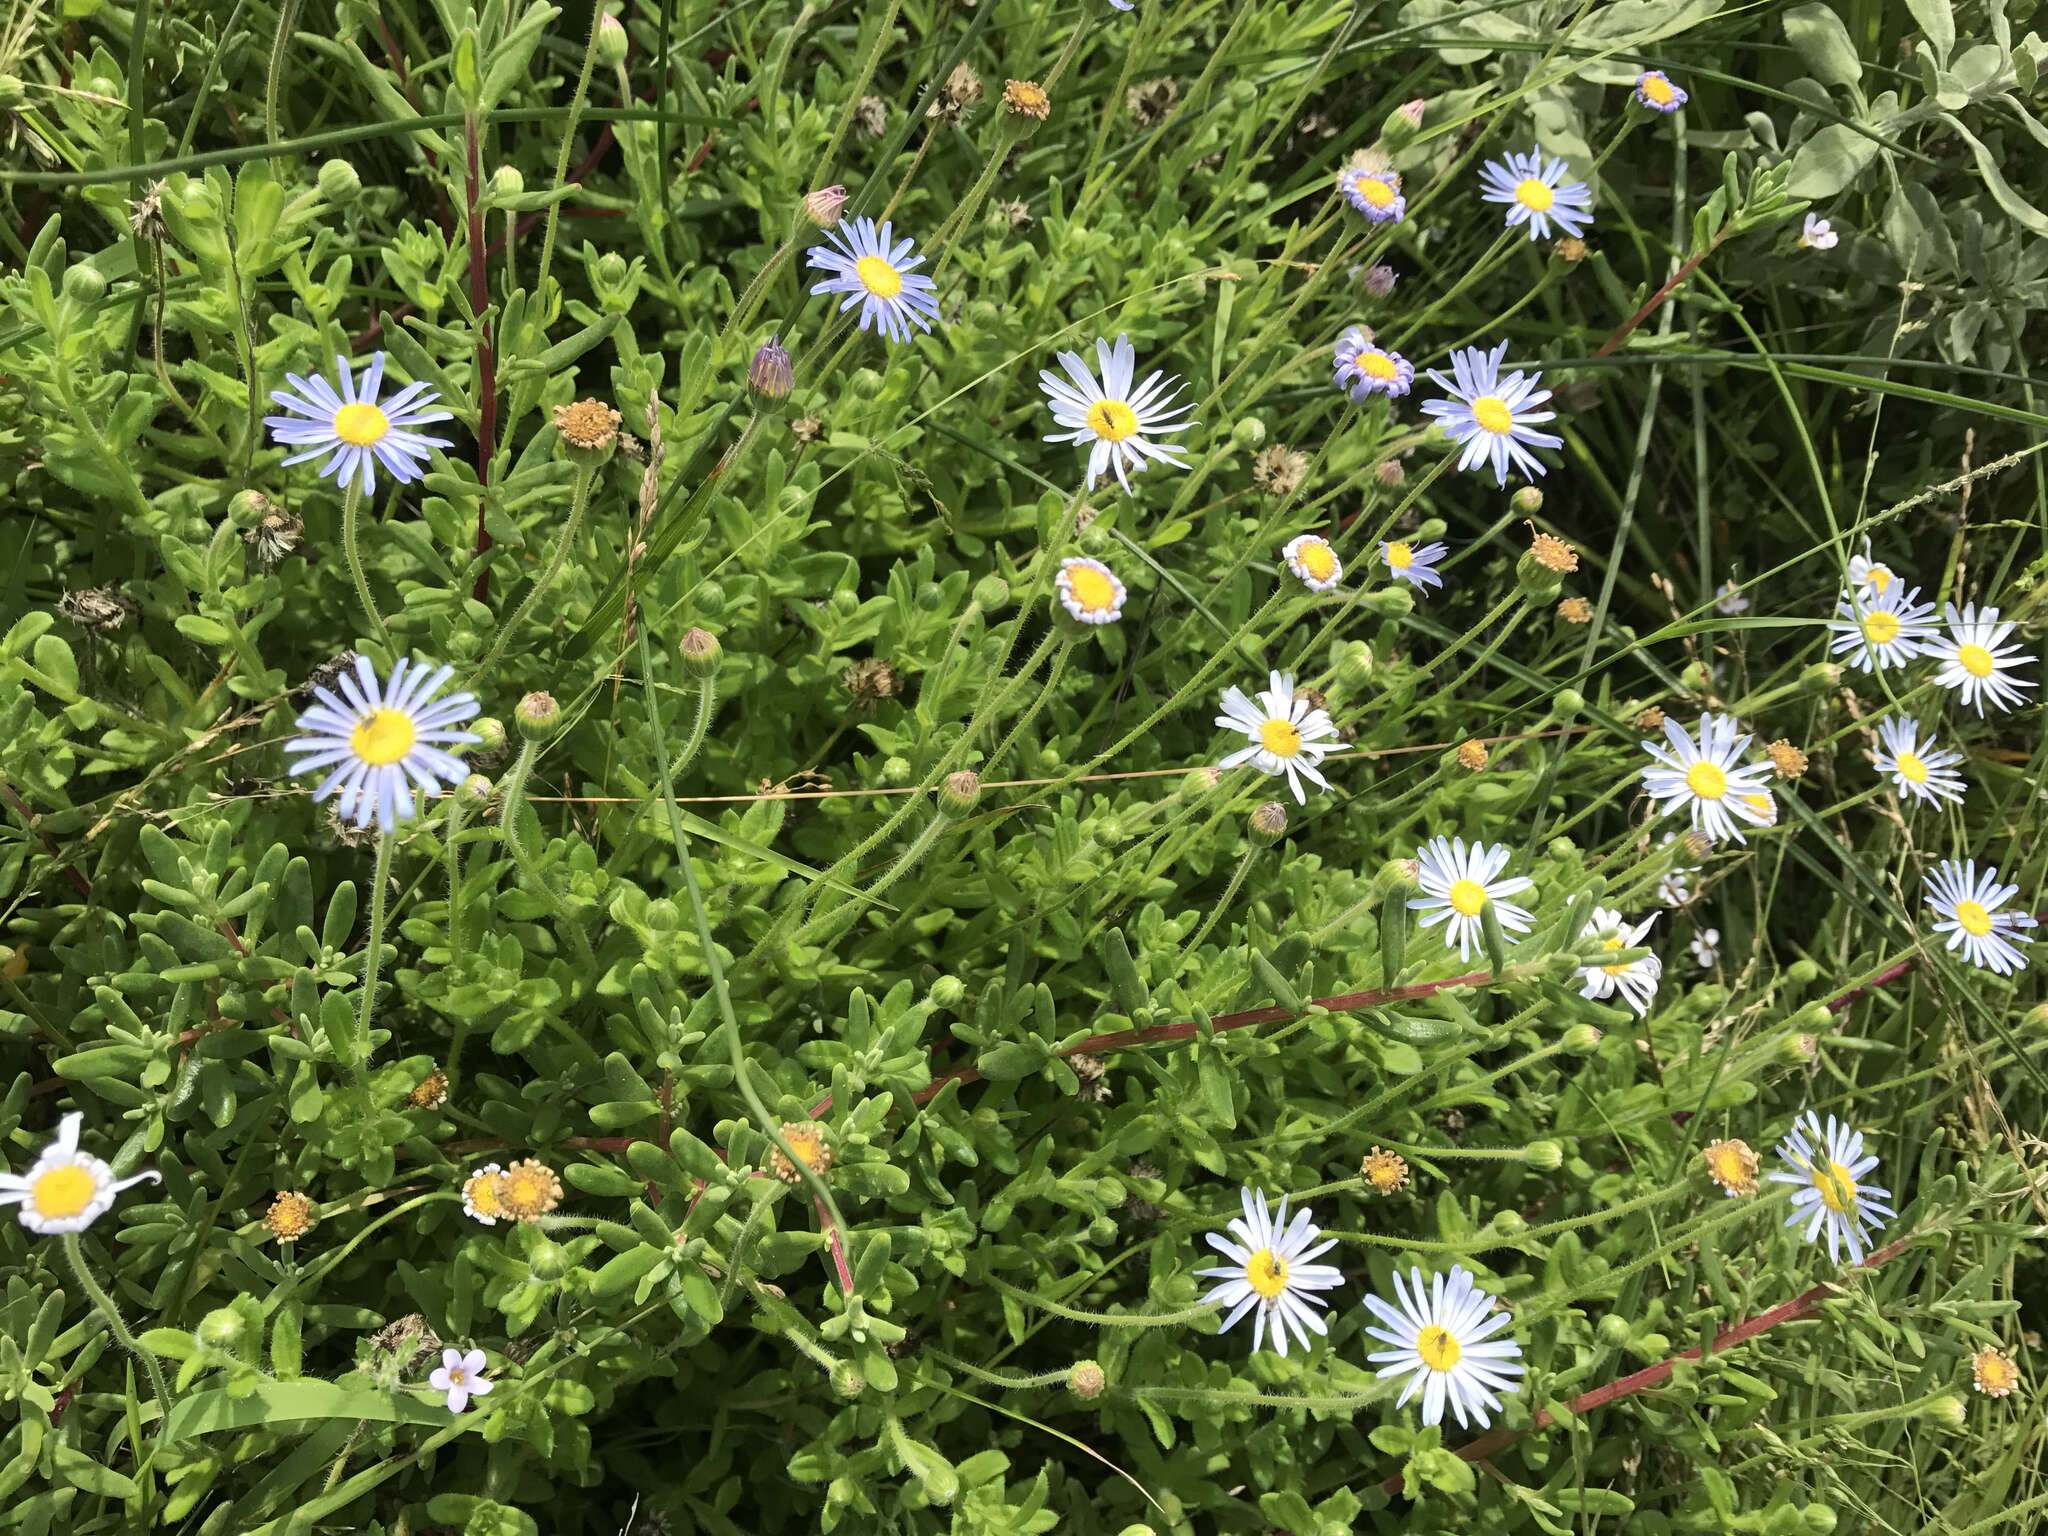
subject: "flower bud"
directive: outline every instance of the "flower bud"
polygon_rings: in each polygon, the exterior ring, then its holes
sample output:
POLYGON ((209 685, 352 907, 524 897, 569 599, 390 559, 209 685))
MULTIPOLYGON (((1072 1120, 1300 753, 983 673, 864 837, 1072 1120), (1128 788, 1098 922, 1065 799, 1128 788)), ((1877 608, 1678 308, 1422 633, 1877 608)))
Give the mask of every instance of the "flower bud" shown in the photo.
POLYGON ((1374 886, 1377 893, 1383 896, 1392 891, 1411 893, 1419 889, 1419 862, 1412 859, 1395 859, 1385 862, 1375 877, 1374 886))
POLYGON ((27 98, 25 84, 19 76, 10 73, 0 74, 0 111, 14 111, 23 105, 27 98))
POLYGON ((1511 505, 1517 511, 1527 515, 1538 513, 1545 502, 1542 489, 1532 484, 1523 486, 1516 491, 1511 499, 1511 505))
POLYGON ((674 901, 665 897, 658 897, 648 901, 643 920, 646 927, 652 931, 665 933, 679 931, 681 926, 681 910, 674 901))
POLYGON ((714 617, 721 614, 726 604, 726 594, 722 584, 708 578, 699 581, 691 593, 692 605, 696 613, 706 617, 714 617))
POLYGON ((1818 963, 1808 958, 1801 958, 1787 967, 1786 974, 1788 981, 1801 986, 1810 985, 1819 978, 1821 972, 1818 963))
POLYGON ((1287 826, 1287 814, 1285 805, 1276 800, 1261 803, 1252 813, 1249 819, 1249 830, 1255 841, 1269 845, 1278 841, 1285 833, 1287 826))
POLYGON ((523 739, 536 742, 545 742, 555 734, 561 723, 560 706, 554 698, 546 692, 536 691, 524 696, 514 708, 515 726, 523 739))
POLYGON ((1959 1394, 1942 1394, 1928 1403, 1925 1411, 1928 1417, 1940 1424, 1952 1428, 1961 1428, 1967 1423, 1967 1406, 1959 1394))
POLYGON ((1422 99, 1414 99, 1395 109, 1383 122, 1377 147, 1386 153, 1396 153, 1413 142, 1423 122, 1427 103, 1422 99))
POLYGON ((841 1363, 832 1370, 831 1377, 832 1390, 840 1397, 850 1401, 858 1398, 866 1391, 868 1383, 864 1375, 852 1363, 841 1363))
POLYGON ((615 70, 625 63, 629 50, 630 40, 624 25, 614 15, 604 14, 599 21, 596 39, 596 54, 598 61, 605 68, 615 70))
POLYGON ((477 809, 487 804, 495 789, 491 779, 481 774, 471 774, 462 780, 455 792, 457 803, 466 809, 477 809))
POLYGON ((1601 1345, 1610 1348, 1621 1348, 1629 1342, 1630 1328, 1628 1322, 1618 1314, 1610 1312, 1602 1316, 1596 1326, 1596 1338, 1601 1345))
POLYGON ((467 729, 479 738, 476 749, 484 754, 503 750, 507 744, 507 732, 503 722, 494 717, 482 717, 468 723, 467 729))
POLYGON ((1566 1031, 1562 1041, 1562 1048, 1565 1054, 1582 1057, 1589 1056, 1597 1051, 1604 1037, 1602 1032, 1590 1025, 1581 1023, 1574 1025, 1566 1031))
POLYGON ((1106 1385, 1106 1374, 1100 1364, 1093 1360, 1083 1360, 1075 1364, 1070 1371, 1069 1384, 1075 1395, 1085 1400, 1092 1400, 1100 1396, 1106 1385))
POLYGON ((841 184, 812 191, 802 199, 802 209, 806 216, 820 228, 833 228, 839 223, 842 209, 847 200, 847 193, 841 184))
POLYGON ((1680 682, 1688 692, 1704 695, 1712 692, 1714 684, 1711 670, 1703 661, 1693 660, 1680 670, 1680 682))
POLYGON ((848 385, 856 398, 870 401, 880 397, 887 382, 882 374, 871 368, 861 368, 852 375, 848 385))
POLYGON ((1366 596, 1365 605, 1380 616, 1388 618, 1401 618, 1411 613, 1414 606, 1413 596, 1406 585, 1397 583, 1375 590, 1366 596))
POLYGON ((1795 1029, 1786 1033, 1779 1041, 1776 1048, 1778 1059, 1788 1066, 1799 1067, 1809 1066, 1817 1059, 1819 1048, 1819 1038, 1814 1032, 1795 1029))
POLYGON ((1267 432, 1264 422, 1255 417, 1244 417, 1237 421, 1232 431, 1232 443, 1241 450, 1248 451, 1257 449, 1265 443, 1267 432))
POLYGON ((243 530, 254 529, 278 507, 260 491, 251 489, 239 492, 231 499, 228 509, 228 520, 237 528, 243 530))
POLYGON ((908 783, 913 775, 913 766, 908 759, 898 755, 892 755, 884 760, 881 770, 882 777, 885 784, 892 787, 899 787, 908 783))
POLYGON ((950 1010, 956 1008, 966 997, 966 986, 958 976, 946 975, 934 982, 928 992, 928 999, 934 1006, 950 1010))
POLYGON ((1831 1536, 1838 1526, 1838 1518, 1834 1510, 1827 1504, 1809 1503, 1801 1513, 1801 1521, 1808 1536, 1831 1536))
POLYGON ((493 175, 492 186, 493 197, 502 201, 508 201, 523 194, 525 187, 523 175, 516 167, 508 164, 499 166, 493 175))
POLYGON ((684 634, 678 646, 678 654, 686 671, 692 676, 702 679, 714 677, 719 669, 722 649, 718 640, 706 630, 694 626, 684 634))
POLYGON ((204 1348, 223 1350, 233 1350, 243 1337, 244 1325, 239 1315, 231 1309, 223 1307, 209 1312, 195 1330, 196 1341, 204 1348))
POLYGON ((1569 837, 1561 836, 1552 839, 1547 846, 1548 856, 1555 862, 1564 866, 1570 866, 1577 861, 1579 854, 1578 846, 1569 837))
POLYGON ((108 287, 106 278, 91 264, 82 263, 69 267, 63 275, 62 290, 65 297, 81 303, 94 303, 104 296, 108 287))
POLYGON ((1221 780, 1221 771, 1212 765, 1192 769, 1181 781, 1178 792, 1182 798, 1190 800, 1204 799, 1216 790, 1221 780))
POLYGON ((1828 1029, 1833 1026, 1834 1014, 1825 1001, 1814 1001, 1801 1008, 1790 1021, 1795 1028, 1812 1031, 1828 1029))
POLYGON ((1518 560, 1516 568, 1517 584, 1524 597, 1534 604, 1547 604, 1556 598, 1561 589, 1562 583, 1559 575, 1543 565, 1533 553, 1525 553, 1518 560))
POLYGON ((1405 481, 1405 470, 1398 461, 1389 459, 1381 462, 1374 467, 1373 474, 1376 483, 1382 487, 1391 489, 1400 487, 1405 481))
POLYGON ((989 574, 979 580, 973 590, 973 600, 976 606, 985 613, 995 613, 1007 606, 1011 595, 1009 585, 1001 576, 989 574))
POLYGON ((779 344, 779 336, 773 336, 754 353, 747 375, 749 387, 761 398, 768 401, 779 401, 787 398, 793 389, 793 368, 791 354, 779 344))
POLYGON ((1524 1158, 1528 1166, 1538 1171, 1552 1172, 1562 1167, 1563 1151, 1558 1143, 1550 1141, 1539 1141, 1531 1144, 1525 1149, 1524 1158))
POLYGON ((1800 675, 1800 685, 1809 693, 1826 694, 1840 687, 1843 676, 1843 669, 1838 663, 1820 662, 1808 666, 1800 675))
POLYGON ((1504 1207, 1496 1212, 1489 1224, 1491 1230, 1502 1237, 1513 1238, 1526 1230, 1529 1224, 1519 1212, 1510 1207, 1504 1207))
POLYGON ((632 269, 625 257, 615 250, 606 252, 600 257, 597 268, 597 275, 600 281, 607 286, 615 289, 626 282, 631 275, 632 269))
POLYGON ((322 197, 330 203, 343 206, 353 201, 360 194, 362 182, 359 173, 348 160, 337 157, 324 161, 317 174, 317 186, 322 197))
POLYGON ((564 1279, 574 1266, 566 1249, 552 1240, 542 1240, 534 1245, 527 1258, 527 1266, 534 1279, 545 1284, 551 1284, 564 1279))
POLYGON ((1398 273, 1390 265, 1376 264, 1358 274, 1358 281, 1368 294, 1374 297, 1384 297, 1392 292, 1398 280, 1398 273))
POLYGON ((938 806, 941 814, 951 817, 963 816, 973 810, 981 792, 979 776, 972 770, 962 770, 947 776, 941 783, 938 794, 938 806))
POLYGON ((1337 682, 1348 692, 1360 691, 1368 685, 1374 668, 1374 656, 1369 646, 1363 641, 1345 642, 1337 667, 1337 682))
POLYGON ((1576 717, 1585 707, 1585 701, 1582 694, 1573 689, 1564 689, 1554 696, 1551 707, 1552 714, 1561 721, 1568 721, 1576 717))

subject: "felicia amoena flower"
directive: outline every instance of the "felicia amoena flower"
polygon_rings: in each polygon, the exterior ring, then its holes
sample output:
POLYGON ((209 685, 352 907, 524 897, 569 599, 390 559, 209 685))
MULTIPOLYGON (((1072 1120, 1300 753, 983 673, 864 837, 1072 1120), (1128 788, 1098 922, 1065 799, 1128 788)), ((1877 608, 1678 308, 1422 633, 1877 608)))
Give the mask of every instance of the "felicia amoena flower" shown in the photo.
POLYGON ((1477 1289, 1473 1274, 1461 1265, 1427 1280, 1419 1267, 1411 1268, 1406 1286, 1398 1270, 1393 1277, 1398 1306, 1370 1293, 1365 1304, 1387 1327, 1366 1327, 1367 1334, 1394 1347, 1368 1355, 1369 1362, 1381 1365, 1378 1377, 1409 1376, 1396 1409, 1422 1390, 1422 1422, 1429 1427, 1441 1424, 1447 1402, 1460 1427, 1486 1427, 1502 1406, 1499 1396, 1519 1390, 1513 1378, 1525 1374, 1517 1341, 1492 1337, 1513 1320, 1494 1298, 1477 1289))
POLYGON ((503 1199, 504 1172, 500 1164, 494 1162, 482 1166, 466 1179, 460 1191, 465 1214, 487 1226, 495 1225, 500 1219, 511 1220, 503 1199))
POLYGON ((1527 909, 1501 899, 1533 887, 1529 877, 1497 878, 1511 858, 1511 851, 1503 845, 1486 846, 1475 841, 1468 849, 1463 839, 1439 836, 1418 851, 1418 883, 1424 895, 1408 900, 1408 908, 1425 913, 1420 923, 1425 929, 1448 919, 1444 934, 1446 945, 1458 947, 1461 960, 1469 959, 1472 948, 1480 942, 1484 912, 1491 903, 1505 935, 1527 932, 1533 924, 1527 909))
POLYGON ((2001 621, 1999 608, 1987 607, 1980 612, 1973 603, 1959 610, 1951 603, 1943 610, 1949 634, 1927 642, 1923 649, 1940 663, 1934 681, 1961 694, 1962 701, 1982 715, 1987 701, 2006 712, 2027 702, 2022 691, 2037 685, 2008 674, 2026 657, 2023 646, 2006 643, 2016 627, 2013 621, 2001 621))
POLYGON ((1096 349, 1100 384, 1081 355, 1063 351, 1056 356, 1069 378, 1042 369, 1039 382, 1058 425, 1069 430, 1047 434, 1046 442, 1090 444, 1087 485, 1091 491, 1106 470, 1112 470, 1127 493, 1131 492, 1128 472, 1142 472, 1153 459, 1181 469, 1184 447, 1149 440, 1163 434, 1176 434, 1196 424, 1181 418, 1193 407, 1173 405, 1183 383, 1156 369, 1134 392, 1135 350, 1126 335, 1119 335, 1113 347, 1107 339, 1097 338, 1096 349))
POLYGON ((1834 248, 1838 242, 1838 235, 1832 228, 1828 220, 1809 212, 1805 217, 1798 245, 1802 248, 1825 250, 1834 248))
POLYGON ((1294 538, 1284 547, 1283 557, 1290 571, 1312 591, 1319 593, 1330 591, 1338 585, 1342 577, 1342 564, 1328 540, 1318 534, 1304 533, 1294 538))
POLYGON ((1563 181, 1568 169, 1564 159, 1553 157, 1546 163, 1539 149, 1521 153, 1509 153, 1503 161, 1487 161, 1481 171, 1482 201, 1507 205, 1507 227, 1527 224, 1531 240, 1551 237, 1553 223, 1566 237, 1580 237, 1591 220, 1591 191, 1585 183, 1563 181))
POLYGON ((1440 588, 1444 583, 1435 568, 1447 550, 1447 544, 1433 542, 1417 547, 1403 540, 1381 543, 1380 553, 1392 576, 1420 588, 1440 588))
POLYGON ((429 1383, 432 1389, 446 1394, 446 1404, 450 1412, 459 1414, 465 1410, 471 1397, 486 1395, 493 1390, 494 1385, 484 1374, 487 1362, 483 1350, 473 1349, 466 1353, 453 1348, 444 1348, 442 1356, 442 1365, 430 1374, 429 1383))
POLYGON ((2037 925, 2031 913, 1999 911, 2018 891, 2018 885, 1999 885, 1997 867, 1987 866, 1980 876, 1975 859, 1958 861, 1950 859, 1925 876, 1929 904, 1938 916, 1933 932, 1947 935, 1946 949, 1960 952, 1971 965, 2009 976, 2025 968, 2027 960, 2021 947, 2033 941, 2025 933, 2037 925))
POLYGON ((810 248, 805 264, 831 275, 811 288, 812 295, 846 294, 841 313, 860 305, 859 328, 879 332, 900 343, 910 339, 912 325, 928 333, 939 312, 934 281, 914 271, 926 258, 912 255, 915 243, 907 238, 894 243, 892 226, 864 216, 824 231, 825 243, 810 248))
POLYGON ((1718 612, 1725 616, 1739 616, 1752 606, 1750 600, 1744 596, 1734 579, 1730 578, 1717 590, 1715 606, 1718 612))
MULTIPOLYGON (((1589 964, 1582 969, 1584 980, 1581 996, 1594 1000, 1604 1000, 1618 993, 1635 1014, 1644 1016, 1658 988, 1663 962, 1654 954, 1620 965, 1589 964)), ((1582 939, 1603 938, 1603 949, 1611 951, 1639 947, 1656 919, 1654 913, 1632 928, 1619 911, 1596 906, 1581 933, 1582 939)))
POLYGON ((1305 803, 1302 778, 1326 790, 1329 783, 1316 769, 1338 733, 1327 711, 1296 695, 1293 676, 1275 671, 1269 674, 1269 688, 1258 695, 1256 704, 1234 685, 1223 692, 1217 726, 1243 733, 1251 744, 1224 756, 1218 765, 1226 770, 1247 763, 1269 775, 1284 775, 1298 803, 1305 803))
POLYGON ((1757 1176, 1759 1160, 1753 1150, 1741 1139, 1715 1141, 1703 1150, 1702 1159, 1709 1176, 1724 1189, 1727 1198, 1736 1198, 1754 1194, 1758 1187, 1757 1176))
POLYGON ((413 785, 429 795, 462 782, 468 769, 444 747, 480 741, 479 736, 454 728, 478 713, 476 696, 464 691, 429 703, 453 673, 446 665, 432 671, 411 658, 400 657, 387 684, 380 685, 368 659, 358 656, 353 679, 345 670, 334 679, 346 702, 324 686, 314 690, 318 703, 299 716, 298 727, 305 734, 285 743, 285 753, 298 756, 288 771, 297 774, 330 770, 314 794, 316 804, 338 791, 337 816, 366 828, 374 818, 386 834, 416 814, 413 785))
POLYGON ((1401 177, 1392 170, 1372 171, 1352 166, 1339 173, 1337 187, 1353 208, 1375 225, 1401 221, 1405 214, 1405 199, 1401 192, 1401 177))
POLYGON ((1551 397, 1550 391, 1539 389, 1540 373, 1515 371, 1502 378, 1499 369, 1508 345, 1505 341, 1490 352, 1474 347, 1452 353, 1453 380, 1432 369, 1427 376, 1455 398, 1424 402, 1422 412, 1436 418, 1448 436, 1463 447, 1457 468, 1467 471, 1482 463, 1491 463, 1499 485, 1504 487, 1511 461, 1529 479, 1544 475, 1545 467, 1528 451, 1530 447, 1561 447, 1561 437, 1535 430, 1532 424, 1554 419, 1555 412, 1533 410, 1551 397))
POLYGON ((1104 563, 1090 558, 1074 557, 1063 560, 1055 580, 1059 600, 1068 614, 1081 623, 1092 625, 1105 625, 1117 622, 1121 617, 1127 594, 1124 585, 1104 563))
POLYGON ((1356 403, 1365 404, 1374 394, 1384 393, 1391 397, 1405 396, 1411 388, 1414 374, 1413 365, 1399 355, 1376 347, 1362 329, 1354 326, 1347 329, 1335 346, 1333 383, 1356 403))
POLYGON ((1847 570, 1849 587, 1855 591, 1883 594, 1897 578, 1891 568, 1872 559, 1871 540, 1865 539, 1862 554, 1850 557, 1847 570))
POLYGON ((1326 1336, 1328 1324, 1320 1309, 1328 1305, 1316 1293, 1340 1286, 1344 1280, 1338 1268, 1309 1262, 1336 1245, 1334 1238, 1316 1244, 1320 1232, 1304 1209, 1288 1220, 1286 1196, 1281 1199, 1277 1214, 1269 1216, 1265 1195, 1247 1187, 1241 1189, 1242 1216, 1227 1223, 1234 1240, 1210 1232, 1207 1242, 1232 1262, 1195 1271, 1198 1276, 1222 1280, 1203 1300, 1231 1307, 1218 1331, 1227 1331, 1249 1311, 1254 1317, 1254 1352, 1261 1348, 1270 1327, 1274 1352, 1283 1357, 1288 1353, 1290 1329, 1303 1348, 1310 1347, 1310 1332, 1326 1336))
POLYGON ((1915 603, 1919 591, 1895 582, 1882 591, 1846 590, 1839 594, 1835 617, 1827 626, 1835 634, 1829 650, 1846 658, 1846 664, 1861 670, 1875 671, 1905 664, 1925 651, 1934 632, 1933 605, 1915 603))
POLYGON ((82 1232, 109 1209, 120 1192, 140 1182, 159 1180, 159 1173, 146 1169, 126 1179, 116 1180, 108 1163, 78 1147, 83 1114, 75 1111, 62 1118, 55 1138, 46 1146, 25 1175, 0 1174, 0 1206, 17 1205, 20 1224, 41 1236, 82 1232))
POLYGON ((1891 776, 1899 794, 1937 804, 1944 800, 1958 803, 1964 798, 1965 782, 1952 766, 1964 760, 1962 753, 1938 749, 1931 732, 1923 742, 1913 721, 1888 716, 1879 725, 1881 748, 1872 755, 1877 771, 1891 776))
POLYGON ((448 411, 426 410, 439 396, 424 383, 412 383, 381 403, 378 397, 384 373, 385 353, 375 353, 358 385, 346 357, 336 354, 340 390, 321 378, 287 374, 292 391, 274 390, 270 398, 294 414, 264 418, 278 444, 300 449, 282 461, 286 466, 331 453, 318 472, 322 479, 331 475, 345 489, 353 479, 366 497, 375 490, 375 466, 380 463, 400 484, 422 479, 429 448, 451 446, 450 440, 425 435, 414 429, 426 423, 450 419, 448 411))
POLYGON ((1809 1110, 1796 1121, 1778 1152, 1791 1169, 1769 1173, 1769 1181, 1796 1186, 1788 1226, 1806 1222, 1805 1240, 1812 1243, 1825 1227, 1831 1261, 1839 1263, 1841 1247, 1846 1246, 1854 1263, 1860 1264, 1866 1256, 1865 1229, 1879 1231, 1887 1218, 1895 1217, 1888 1189, 1860 1182, 1877 1167, 1876 1155, 1865 1155, 1863 1136, 1830 1114, 1824 1128, 1816 1112, 1809 1110))
POLYGON ((1673 83, 1661 71, 1647 70, 1637 79, 1634 93, 1636 100, 1645 108, 1667 114, 1675 112, 1689 101, 1688 93, 1673 83))
POLYGON ((1719 960, 1719 947, 1721 936, 1717 929, 1707 928, 1696 931, 1689 944, 1689 950, 1695 965, 1704 970, 1713 968, 1719 960))
POLYGON ((1676 721, 1665 720, 1664 731, 1669 751, 1646 739, 1640 745, 1655 760, 1642 774, 1646 791, 1662 813, 1687 808, 1692 825, 1713 838, 1746 841, 1735 820, 1738 816, 1753 825, 1770 825, 1777 817, 1762 767, 1744 766, 1738 760, 1752 738, 1739 730, 1732 716, 1710 713, 1701 717, 1698 743, 1676 721))
POLYGON ((2019 1384, 2020 1376, 2014 1361, 2006 1352, 1996 1347, 1987 1346, 1973 1353, 1971 1358, 1974 1390, 1985 1395, 2002 1398, 2011 1394, 2019 1384))

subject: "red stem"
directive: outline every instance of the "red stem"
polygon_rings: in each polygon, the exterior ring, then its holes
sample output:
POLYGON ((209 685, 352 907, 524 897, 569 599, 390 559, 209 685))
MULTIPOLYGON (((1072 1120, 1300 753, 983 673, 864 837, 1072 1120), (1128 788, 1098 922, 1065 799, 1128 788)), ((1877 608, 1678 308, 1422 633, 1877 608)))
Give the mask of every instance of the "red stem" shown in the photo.
POLYGON ((1660 307, 1671 294, 1718 246, 1726 235, 1717 235, 1708 248, 1684 262, 1666 283, 1627 321, 1609 336, 1592 356, 1596 359, 1604 358, 1614 351, 1626 338, 1660 307))
POLYGON ((838 1282, 844 1294, 851 1297, 854 1288, 841 1237, 822 1200, 814 1196, 814 1202, 822 1228, 826 1235, 838 1282))

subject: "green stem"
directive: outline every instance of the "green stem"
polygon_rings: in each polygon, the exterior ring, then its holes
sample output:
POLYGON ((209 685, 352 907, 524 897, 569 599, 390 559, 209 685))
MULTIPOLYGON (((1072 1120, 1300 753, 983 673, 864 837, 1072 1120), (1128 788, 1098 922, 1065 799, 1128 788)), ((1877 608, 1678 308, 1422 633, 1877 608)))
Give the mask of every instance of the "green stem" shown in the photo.
POLYGON ((574 546, 588 503, 596 466, 588 464, 578 464, 569 516, 561 538, 549 562, 507 622, 502 626, 491 649, 463 686, 473 692, 501 658, 514 636, 551 585, 574 546))
POLYGON ((104 1320, 111 1335, 121 1347, 142 1361, 148 1373, 159 1411, 158 1434, 160 1438, 167 1428, 171 1395, 154 1355, 144 1348, 128 1329, 115 1302, 90 1271, 78 1232, 66 1232, 61 1237, 64 1252, 76 1279, 104 1320))
POLYGON ((797 932, 794 943, 807 943, 826 925, 835 925, 843 933, 846 922, 863 911, 920 862, 940 833, 949 823, 949 818, 935 810, 909 847, 899 856, 873 885, 847 900, 846 904, 821 912, 797 932))
POLYGON ((1093 1312, 1067 1307, 1010 1284, 991 1275, 987 1282, 1002 1294, 1065 1319, 1107 1327, 1161 1327, 1180 1326, 1220 1310, 1217 1303, 1201 1303, 1169 1313, 1124 1315, 1093 1312))
POLYGON ((500 818, 500 833, 504 843, 524 881, 547 904, 558 925, 570 938, 583 968, 584 985, 595 986, 600 974, 596 956, 580 922, 576 921, 539 864, 537 854, 524 845, 517 828, 518 814, 524 806, 524 790, 539 743, 527 739, 506 786, 500 818))
POLYGON ((273 146, 280 143, 281 137, 278 116, 278 103, 287 47, 295 29, 301 0, 282 0, 278 12, 276 28, 266 81, 264 102, 267 142, 273 146))
POLYGON ((1221 898, 1212 905, 1198 930, 1183 950, 1180 969, 1184 970, 1188 961, 1198 954, 1202 943, 1233 903, 1239 890, 1262 849, 1255 841, 1240 860, 1221 898))
POLYGON ((371 1051, 371 1029, 386 917, 386 893, 390 875, 394 839, 389 832, 379 831, 375 870, 371 898, 371 914, 366 947, 357 1032, 359 1061, 367 1062, 371 1051))
POLYGON ((542 252, 533 294, 543 308, 547 302, 546 291, 562 200, 561 193, 565 184, 574 133, 588 94, 601 24, 607 13, 603 4, 592 5, 590 29, 578 82, 563 128, 548 208, 542 252))
POLYGON ((1052 661, 1045 684, 984 764, 982 770, 992 774, 1022 733, 1026 730, 1056 690, 1074 646, 1074 640, 1062 639, 1052 661))
POLYGON ((464 808, 457 789, 447 795, 447 810, 443 833, 444 858, 446 866, 449 890, 449 944, 452 968, 459 968, 462 958, 462 909, 460 865, 457 841, 462 825, 464 808))
POLYGON ((372 632, 389 654, 391 647, 390 635, 372 597, 359 551, 357 515, 362 494, 359 481, 352 478, 345 492, 342 526, 343 552, 357 590, 358 598, 371 625, 372 632))
POLYGON ((700 749, 707 735, 709 723, 715 713, 716 697, 716 674, 702 677, 699 683, 698 709, 691 736, 673 762, 669 764, 668 773, 671 782, 684 771, 700 749))
POLYGON ((890 0, 873 45, 863 59, 858 73, 846 89, 845 104, 831 137, 820 156, 811 178, 811 187, 816 188, 826 185, 824 179, 840 147, 891 35, 900 9, 901 0, 890 0))

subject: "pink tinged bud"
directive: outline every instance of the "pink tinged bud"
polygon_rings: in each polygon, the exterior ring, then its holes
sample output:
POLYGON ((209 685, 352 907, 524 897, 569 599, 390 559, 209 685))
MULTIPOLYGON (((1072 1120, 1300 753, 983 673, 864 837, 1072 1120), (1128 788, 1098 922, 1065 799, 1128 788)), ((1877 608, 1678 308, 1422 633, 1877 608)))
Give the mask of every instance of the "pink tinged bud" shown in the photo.
POLYGON ((806 215, 821 228, 831 228, 838 224, 843 206, 847 200, 847 194, 843 185, 835 185, 811 192, 801 202, 806 215))

